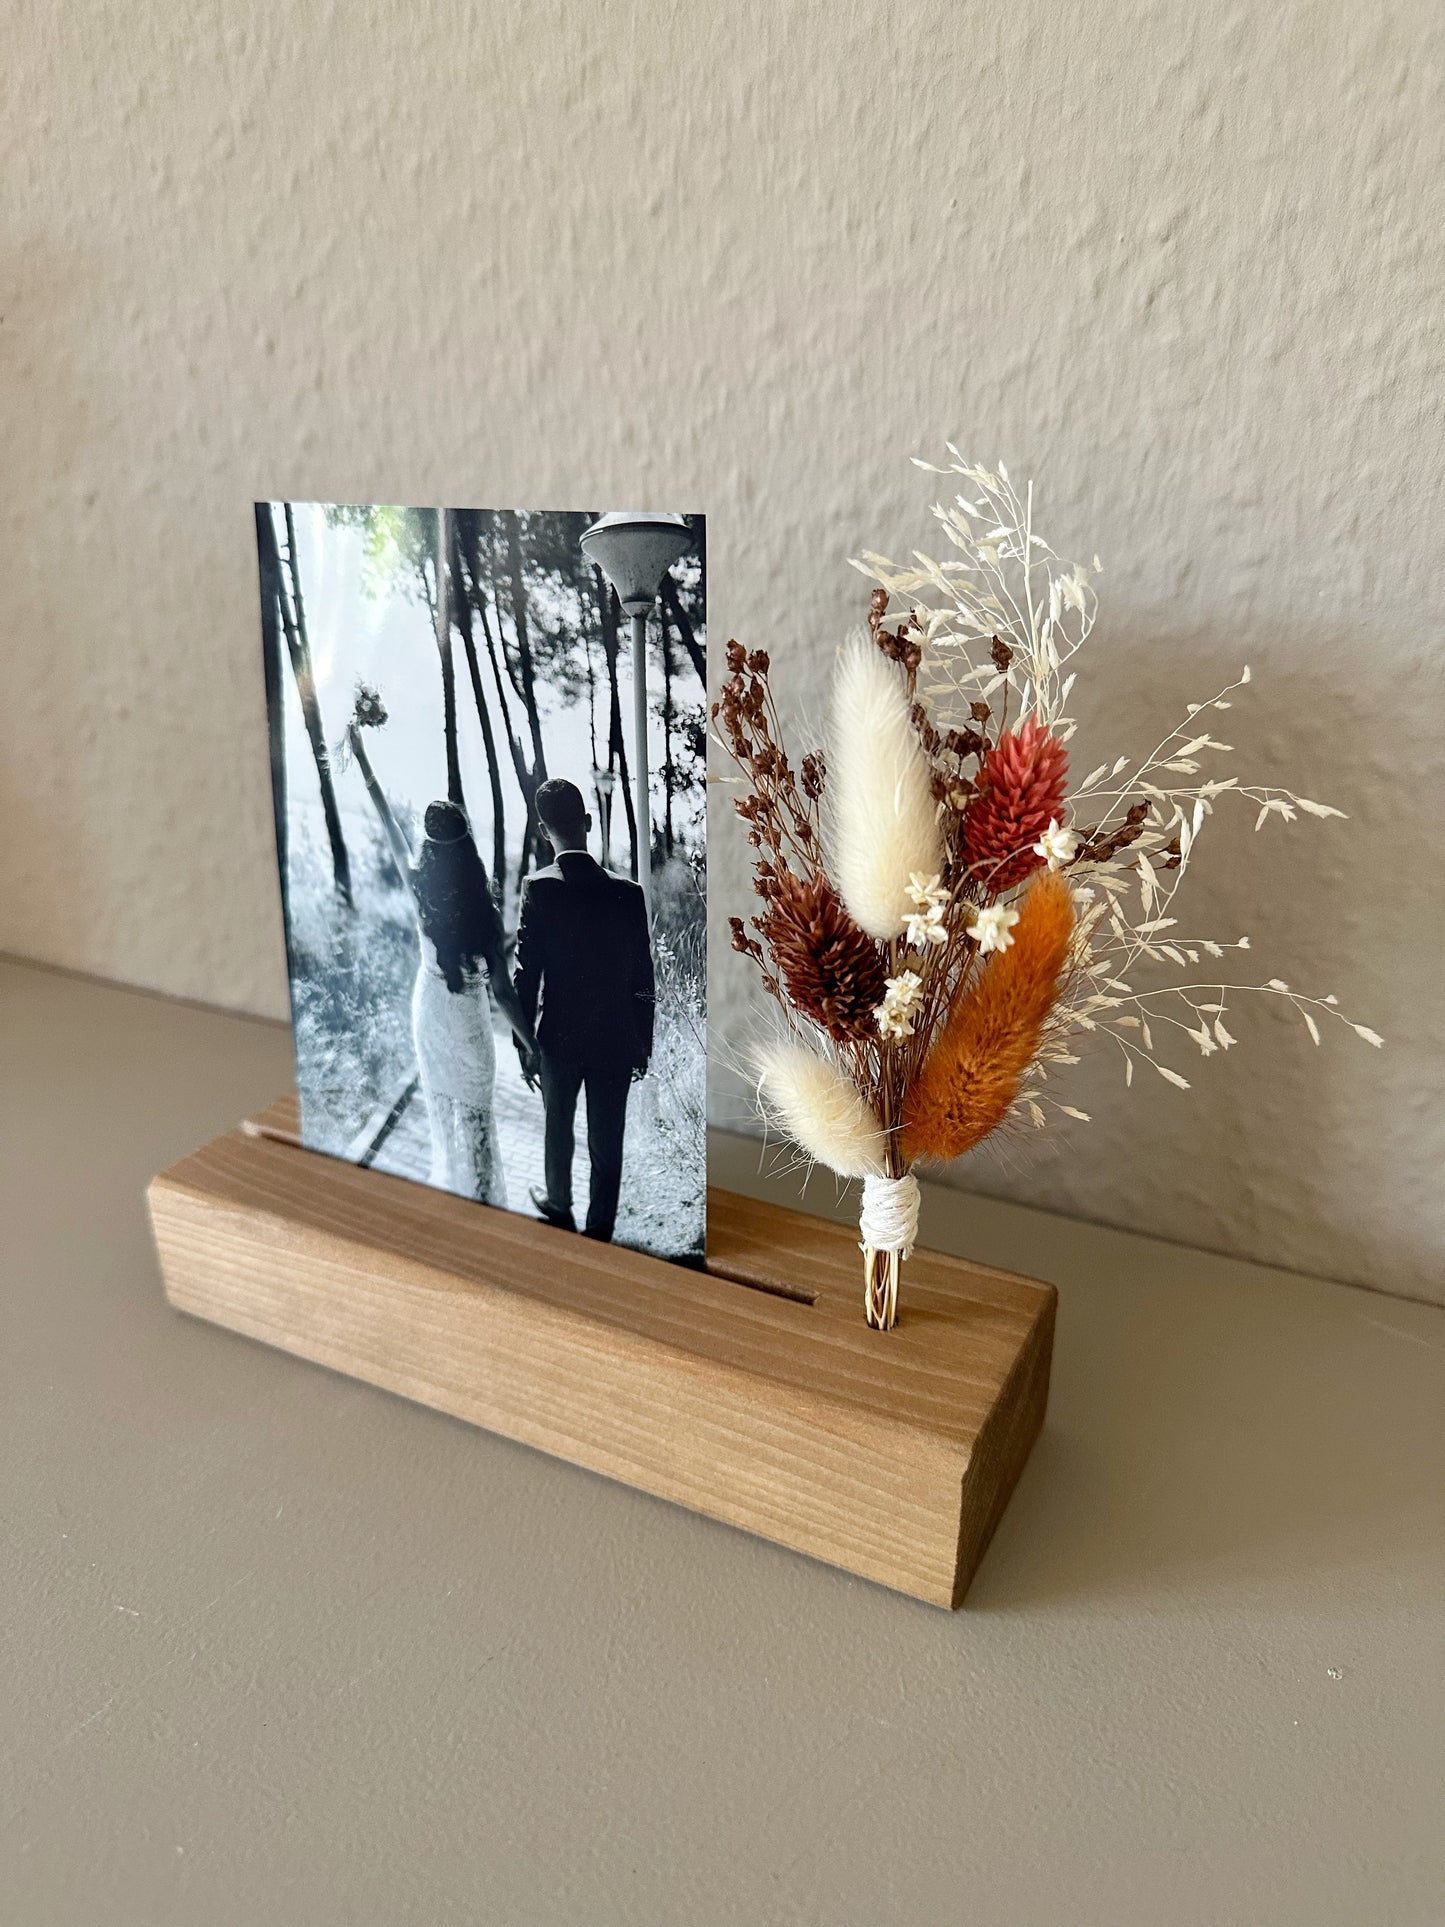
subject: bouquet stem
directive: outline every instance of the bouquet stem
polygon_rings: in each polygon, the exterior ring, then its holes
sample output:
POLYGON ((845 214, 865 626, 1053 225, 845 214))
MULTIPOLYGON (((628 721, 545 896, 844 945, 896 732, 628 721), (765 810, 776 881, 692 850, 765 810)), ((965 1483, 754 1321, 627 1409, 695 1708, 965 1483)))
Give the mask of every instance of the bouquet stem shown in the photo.
POLYGON ((891 1330, 897 1322, 899 1284, 902 1264, 914 1246, 920 1197, 918 1183, 909 1171, 865 1177, 860 1218, 861 1247, 864 1255, 865 1313, 869 1327, 884 1331, 891 1330))
POLYGON ((896 1323, 899 1284, 902 1259, 902 1251, 883 1249, 864 1244, 865 1310, 868 1326, 881 1331, 891 1330, 896 1323))

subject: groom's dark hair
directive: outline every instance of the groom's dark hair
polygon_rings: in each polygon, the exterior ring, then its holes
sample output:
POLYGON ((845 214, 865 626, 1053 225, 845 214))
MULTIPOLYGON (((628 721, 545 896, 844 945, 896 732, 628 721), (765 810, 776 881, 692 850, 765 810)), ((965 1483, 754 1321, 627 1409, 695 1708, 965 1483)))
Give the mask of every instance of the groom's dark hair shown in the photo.
POLYGON ((536 792, 536 810, 544 828, 571 842, 585 839, 587 812, 582 792, 572 782, 561 778, 545 781, 536 792))

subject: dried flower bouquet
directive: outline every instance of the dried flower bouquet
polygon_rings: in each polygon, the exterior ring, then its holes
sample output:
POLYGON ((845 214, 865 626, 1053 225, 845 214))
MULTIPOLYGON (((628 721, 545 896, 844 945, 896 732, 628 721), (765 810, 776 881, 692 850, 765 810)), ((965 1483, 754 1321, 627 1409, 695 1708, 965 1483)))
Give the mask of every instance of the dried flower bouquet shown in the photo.
MULTIPOLYGON (((854 564, 875 583, 867 632, 850 637, 837 662, 828 745, 793 764, 784 747, 764 653, 728 644, 727 679, 711 714, 744 783, 735 805, 754 850, 759 915, 730 918, 734 948, 755 960, 787 1023, 755 1056, 763 1115, 813 1159, 864 1185, 860 1221, 868 1323, 887 1330, 896 1320, 901 1265, 917 1237, 917 1164, 959 1158, 1012 1119, 1043 1127, 1051 1109, 1087 1122, 1048 1088, 1084 1033, 1106 1037, 1121 1054, 1126 1084, 1140 1063, 1184 1090, 1189 1083, 1164 1057, 1163 1045, 1178 1031, 1205 1057, 1236 1043, 1224 1021, 1230 998, 1246 990, 1288 1001, 1318 1044, 1321 1016, 1342 1017, 1334 996, 1306 997, 1278 978, 1250 986, 1207 980, 1209 963, 1250 943, 1180 935, 1173 905, 1201 834, 1218 801, 1239 796, 1257 807, 1256 823, 1343 813, 1280 788, 1205 773, 1204 759, 1230 752, 1210 731, 1250 671, 1187 715, 1141 762, 1121 755, 1068 788, 1073 663, 1094 627, 1098 564, 1066 568, 1034 527, 1032 484, 1019 496, 1007 474, 964 462, 950 444, 951 463, 928 471, 962 478, 963 491, 934 509, 955 555, 902 567, 870 553, 854 564), (886 619, 894 596, 908 612, 890 629, 886 619)), ((1382 1042, 1366 1025, 1350 1025, 1369 1044, 1382 1042)))

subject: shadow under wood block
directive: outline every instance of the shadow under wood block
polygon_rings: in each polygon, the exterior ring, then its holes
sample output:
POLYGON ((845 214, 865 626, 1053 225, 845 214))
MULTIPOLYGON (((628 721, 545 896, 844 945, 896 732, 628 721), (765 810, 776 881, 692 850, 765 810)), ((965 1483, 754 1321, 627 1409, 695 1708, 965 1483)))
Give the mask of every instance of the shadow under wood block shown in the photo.
POLYGON ((294 1100, 285 1100, 155 1178, 148 1197, 169 1300, 178 1307, 938 1605, 958 1606, 1038 1434, 1047 1402, 1056 1295, 1052 1287, 931 1252, 909 1260, 904 1311, 893 1333, 871 1332, 863 1322, 861 1261, 854 1233, 793 1211, 716 1190, 709 1195, 709 1270, 696 1272, 305 1150, 298 1143, 294 1100))

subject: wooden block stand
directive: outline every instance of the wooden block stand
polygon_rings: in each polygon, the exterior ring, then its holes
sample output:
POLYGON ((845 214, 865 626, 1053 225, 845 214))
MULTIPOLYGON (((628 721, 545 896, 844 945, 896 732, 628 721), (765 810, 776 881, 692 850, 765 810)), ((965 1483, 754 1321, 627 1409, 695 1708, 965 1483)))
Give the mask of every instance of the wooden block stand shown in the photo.
POLYGON ((856 1232, 719 1190, 709 1194, 709 1271, 695 1272, 301 1149, 293 1098, 172 1166, 152 1182, 148 1198, 169 1301, 190 1312, 938 1605, 959 1605, 1039 1431, 1046 1406, 1056 1298, 1054 1288, 939 1254, 917 1251, 906 1267, 900 1324, 887 1335, 866 1328, 856 1232))

